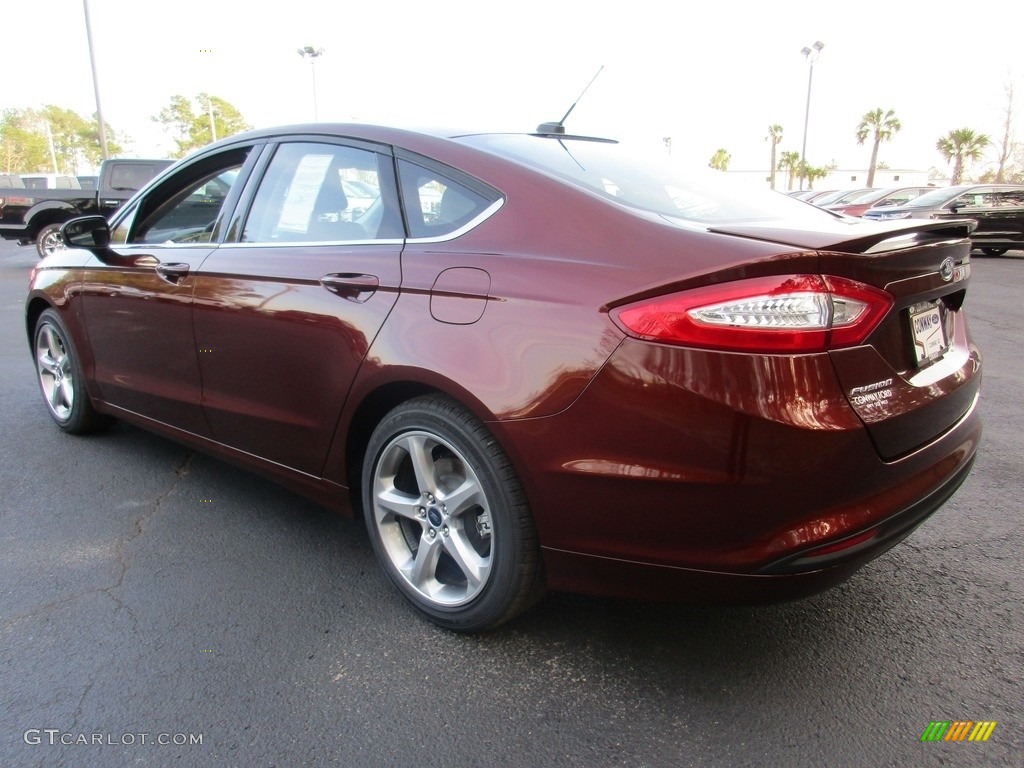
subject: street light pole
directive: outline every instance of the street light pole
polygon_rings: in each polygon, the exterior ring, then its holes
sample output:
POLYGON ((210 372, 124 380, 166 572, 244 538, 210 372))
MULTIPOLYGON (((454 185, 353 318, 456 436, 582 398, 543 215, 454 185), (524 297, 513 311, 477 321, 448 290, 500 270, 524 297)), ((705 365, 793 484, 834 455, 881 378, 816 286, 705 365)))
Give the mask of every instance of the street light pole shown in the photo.
POLYGON ((87 36, 95 98, 97 110, 97 117, 99 132, 99 138, 102 158, 104 161, 108 159, 108 153, 104 122, 100 100, 100 96, 91 30, 89 8, 88 0, 83 0, 87 36))
POLYGON ((804 174, 806 167, 806 150, 811 92, 814 64, 817 60, 824 45, 821 41, 815 41, 812 47, 804 47, 801 51, 809 65, 809 72, 803 138, 801 154, 801 166, 800 185, 799 189, 803 191, 804 174))
POLYGON ((318 106, 315 67, 317 59, 324 54, 324 48, 315 48, 311 45, 307 45, 302 48, 297 49, 298 54, 304 58, 308 57, 310 59, 312 76, 314 111, 314 121, 318 123, 318 106))

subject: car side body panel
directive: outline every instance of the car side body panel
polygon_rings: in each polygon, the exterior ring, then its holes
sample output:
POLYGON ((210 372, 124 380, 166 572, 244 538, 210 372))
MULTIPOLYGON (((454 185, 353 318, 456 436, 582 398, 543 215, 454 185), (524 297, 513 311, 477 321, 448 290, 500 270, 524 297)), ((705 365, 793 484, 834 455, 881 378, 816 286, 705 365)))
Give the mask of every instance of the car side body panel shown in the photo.
POLYGON ((341 411, 359 367, 397 298, 400 284, 400 245, 365 244, 357 246, 223 246, 208 260, 198 276, 194 312, 195 344, 198 348, 198 370, 203 383, 203 409, 217 441, 313 476, 323 475, 325 461, 341 411), (373 285, 360 286, 356 277, 373 276, 373 285))

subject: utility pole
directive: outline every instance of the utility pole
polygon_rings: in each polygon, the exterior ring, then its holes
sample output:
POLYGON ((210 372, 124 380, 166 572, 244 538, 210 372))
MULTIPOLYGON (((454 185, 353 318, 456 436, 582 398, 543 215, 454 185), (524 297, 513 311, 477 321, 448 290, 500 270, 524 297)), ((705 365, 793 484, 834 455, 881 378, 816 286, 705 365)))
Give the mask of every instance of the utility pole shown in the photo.
POLYGON ((101 154, 103 161, 109 159, 105 130, 105 124, 102 111, 95 58, 91 30, 89 7, 89 0, 83 0, 88 45, 94 89, 97 112, 97 116, 101 154))

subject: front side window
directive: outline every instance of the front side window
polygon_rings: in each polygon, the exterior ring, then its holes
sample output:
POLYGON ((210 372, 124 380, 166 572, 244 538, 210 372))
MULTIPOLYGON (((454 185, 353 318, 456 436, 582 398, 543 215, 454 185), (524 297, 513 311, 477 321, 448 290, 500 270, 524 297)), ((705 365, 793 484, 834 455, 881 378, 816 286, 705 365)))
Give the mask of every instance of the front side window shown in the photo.
MULTIPOLYGON (((193 245, 210 243, 214 238, 214 233, 222 216, 228 196, 250 151, 249 146, 225 152, 182 169, 147 194, 130 216, 126 214, 118 220, 128 225, 127 244, 193 245)), ((114 231, 118 237, 120 225, 114 231)))
POLYGON ((990 204, 990 194, 988 190, 975 190, 963 194, 956 198, 951 204, 950 208, 974 208, 985 207, 990 204))
POLYGON ((383 239, 402 236, 397 211, 388 202, 388 194, 382 194, 382 156, 377 152, 348 146, 307 142, 281 144, 276 151, 258 188, 242 234, 242 242, 267 244, 296 242, 321 243, 383 239))
POLYGON ((157 243, 172 244, 209 243, 229 191, 240 169, 240 165, 203 178, 175 196, 137 226, 130 242, 153 244, 157 243))

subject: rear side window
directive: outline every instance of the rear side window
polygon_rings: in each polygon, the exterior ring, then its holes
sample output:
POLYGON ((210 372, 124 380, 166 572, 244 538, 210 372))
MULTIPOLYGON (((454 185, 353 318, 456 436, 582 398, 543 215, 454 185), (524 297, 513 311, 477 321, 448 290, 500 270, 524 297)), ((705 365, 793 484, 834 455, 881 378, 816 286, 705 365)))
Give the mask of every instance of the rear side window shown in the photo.
POLYGON ((276 151, 260 184, 244 227, 242 242, 271 244, 296 242, 319 243, 389 239, 401 236, 400 220, 390 195, 382 192, 382 164, 390 161, 377 152, 350 146, 308 142, 282 144, 276 151))
POLYGON ((401 158, 398 163, 400 179, 408 229, 410 238, 433 238, 453 235, 480 219, 501 197, 496 191, 474 180, 466 178, 456 179, 457 172, 452 169, 440 169, 427 164, 420 164, 401 158))

